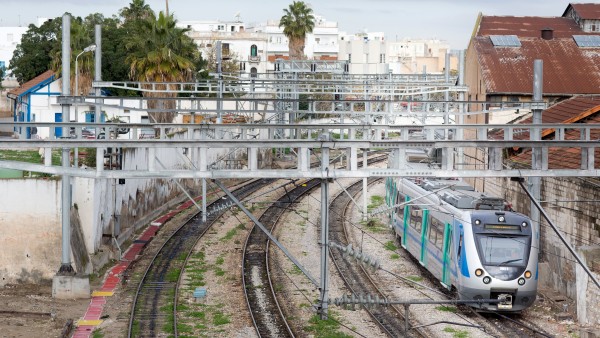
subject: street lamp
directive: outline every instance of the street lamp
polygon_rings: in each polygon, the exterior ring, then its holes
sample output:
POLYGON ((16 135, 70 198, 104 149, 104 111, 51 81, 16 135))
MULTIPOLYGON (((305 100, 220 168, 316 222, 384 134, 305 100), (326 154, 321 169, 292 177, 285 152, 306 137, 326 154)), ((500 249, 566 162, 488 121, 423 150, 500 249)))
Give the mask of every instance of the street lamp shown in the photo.
POLYGON ((95 51, 97 45, 93 44, 92 45, 85 47, 81 53, 80 53, 76 56, 75 65, 75 95, 77 98, 78 94, 78 57, 87 52, 91 52, 95 51))
MULTIPOLYGON (((96 50, 96 45, 92 44, 84 48, 82 52, 77 55, 75 61, 75 88, 74 93, 75 97, 79 97, 78 86, 78 57, 87 52, 92 52, 96 50)), ((77 169, 78 166, 78 148, 75 148, 74 164, 77 169)), ((79 122, 78 111, 78 107, 79 103, 75 101, 75 118, 76 122, 79 122)), ((76 128, 76 137, 78 138, 80 135, 79 128, 76 128)))

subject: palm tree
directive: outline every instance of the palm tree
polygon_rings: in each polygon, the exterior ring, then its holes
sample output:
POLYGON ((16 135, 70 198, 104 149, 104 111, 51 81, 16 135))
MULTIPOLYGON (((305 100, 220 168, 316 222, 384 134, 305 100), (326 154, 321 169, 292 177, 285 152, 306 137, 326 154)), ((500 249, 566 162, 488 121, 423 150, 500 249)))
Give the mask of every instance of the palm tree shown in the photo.
MULTIPOLYGON (((195 43, 185 33, 189 30, 176 27, 176 22, 172 15, 167 16, 161 11, 157 19, 153 11, 149 13, 148 17, 141 20, 140 24, 146 34, 127 37, 125 46, 130 54, 126 57, 126 61, 130 66, 130 76, 133 80, 141 82, 158 82, 163 83, 155 88, 160 89, 173 89, 177 87, 168 83, 191 81, 195 69, 194 62, 199 56, 195 43)), ((148 109, 172 109, 176 106, 174 100, 163 100, 157 99, 148 101, 148 109)), ((175 112, 159 112, 149 114, 154 123, 171 123, 176 114, 175 112)), ((177 93, 164 93, 144 92, 145 97, 176 97, 177 93)), ((150 88, 150 85, 145 85, 144 88, 150 88)))
POLYGON ((312 33, 315 24, 312 9, 307 6, 303 1, 294 1, 288 8, 284 10, 285 15, 282 16, 280 20, 279 26, 284 28, 283 32, 288 39, 289 53, 290 59, 305 59, 304 52, 306 33, 312 33))

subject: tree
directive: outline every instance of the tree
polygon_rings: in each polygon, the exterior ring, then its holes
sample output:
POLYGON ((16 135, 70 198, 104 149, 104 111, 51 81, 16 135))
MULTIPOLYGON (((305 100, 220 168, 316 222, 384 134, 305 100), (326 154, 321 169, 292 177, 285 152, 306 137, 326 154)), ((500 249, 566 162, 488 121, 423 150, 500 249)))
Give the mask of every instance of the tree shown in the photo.
POLYGON ((50 69, 52 62, 52 55, 60 52, 60 46, 59 39, 61 32, 62 18, 58 17, 47 21, 39 27, 32 24, 29 26, 27 32, 23 35, 20 43, 13 53, 13 56, 10 62, 10 68, 12 75, 16 77, 17 81, 21 84, 50 69))
MULTIPOLYGON (((185 33, 189 30, 176 27, 176 22, 172 15, 166 16, 161 11, 157 18, 152 11, 147 18, 141 19, 140 24, 145 34, 128 36, 125 45, 129 53, 125 59, 130 66, 130 79, 141 82, 163 82, 156 89, 176 89, 175 85, 168 84, 171 82, 182 82, 189 81, 194 77, 195 64, 199 56, 195 43, 185 33)), ((175 109, 175 102, 171 100, 161 100, 157 99, 148 101, 148 109, 175 109)), ((158 123, 171 123, 176 114, 176 112, 162 112, 150 113, 151 120, 158 123)), ((166 93, 144 92, 144 96, 151 97, 176 97, 177 93, 166 93)), ((150 85, 144 85, 143 88, 151 88, 150 85)))
POLYGON ((303 1, 294 1, 288 8, 284 10, 285 15, 282 16, 280 20, 279 27, 284 27, 283 32, 288 39, 289 55, 291 59, 305 59, 304 51, 306 34, 312 33, 315 24, 312 9, 307 6, 303 1))

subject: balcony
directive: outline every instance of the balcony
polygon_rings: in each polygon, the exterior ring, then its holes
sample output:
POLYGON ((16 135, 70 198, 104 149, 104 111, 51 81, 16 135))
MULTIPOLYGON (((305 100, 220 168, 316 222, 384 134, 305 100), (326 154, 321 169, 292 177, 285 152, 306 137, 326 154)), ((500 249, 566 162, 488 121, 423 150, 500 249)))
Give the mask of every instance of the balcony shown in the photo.
POLYGON ((254 56, 250 56, 252 55, 248 56, 248 61, 251 63, 256 63, 260 62, 261 58, 261 56, 260 55, 254 56))

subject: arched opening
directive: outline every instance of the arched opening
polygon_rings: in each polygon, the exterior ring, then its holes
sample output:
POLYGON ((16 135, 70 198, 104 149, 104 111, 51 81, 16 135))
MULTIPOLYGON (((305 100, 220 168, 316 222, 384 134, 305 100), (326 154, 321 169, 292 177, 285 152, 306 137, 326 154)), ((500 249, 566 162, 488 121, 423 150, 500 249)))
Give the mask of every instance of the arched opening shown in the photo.
POLYGON ((250 71, 251 77, 252 78, 256 78, 257 76, 257 69, 256 67, 252 67, 250 71))
POLYGON ((253 44, 252 46, 251 44, 250 56, 252 57, 256 57, 258 52, 257 50, 257 46, 253 44))

